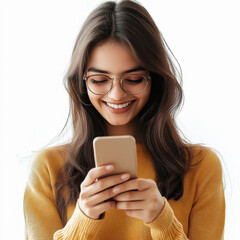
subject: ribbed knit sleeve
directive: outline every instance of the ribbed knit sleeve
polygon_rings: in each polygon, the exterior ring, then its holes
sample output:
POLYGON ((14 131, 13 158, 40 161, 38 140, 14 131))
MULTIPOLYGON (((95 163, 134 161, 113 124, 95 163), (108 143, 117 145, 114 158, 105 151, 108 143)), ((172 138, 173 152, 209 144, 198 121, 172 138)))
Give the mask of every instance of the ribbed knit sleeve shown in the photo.
POLYGON ((72 216, 68 222, 67 223, 65 227, 58 231, 54 234, 54 240, 60 240, 64 239, 73 240, 79 239, 77 240, 92 240, 96 239, 98 232, 101 227, 103 223, 103 220, 95 220, 91 219, 84 215, 80 209, 77 202, 75 210, 72 216))
POLYGON ((57 180, 57 172, 62 164, 60 155, 54 150, 41 152, 33 161, 31 165, 30 172, 24 195, 24 208, 26 240, 49 240, 56 239, 58 240, 63 239, 94 240, 99 228, 100 228, 103 220, 93 220, 85 216, 80 210, 77 203, 73 214, 65 226, 63 226, 56 204, 55 193, 54 186, 57 180))
POLYGON ((187 239, 187 238, 183 230, 182 224, 177 220, 171 207, 166 199, 164 197, 164 203, 165 201, 164 207, 162 211, 158 217, 151 223, 145 224, 147 226, 151 229, 151 233, 152 237, 153 240, 180 240, 187 239))
MULTIPOLYGON (((164 205, 163 209, 157 218, 152 223, 145 223, 138 219, 129 217, 122 211, 114 209, 108 211, 103 219, 99 220, 93 220, 88 217, 81 211, 77 201, 76 205, 69 205, 67 213, 67 224, 63 226, 57 207, 55 185, 57 181, 57 174, 59 170, 63 165, 65 157, 63 148, 59 147, 42 151, 33 161, 31 165, 30 172, 24 195, 24 211, 26 231, 26 240, 93 240, 102 239, 107 240, 111 239, 120 240, 140 239, 149 240, 219 240, 223 239, 225 215, 225 205, 224 190, 222 178, 222 169, 220 161, 216 154, 212 151, 208 149, 202 149, 198 155, 194 153, 193 166, 190 170, 184 177, 184 190, 183 195, 180 199, 176 201, 172 199, 168 200, 164 198, 164 205)), ((154 170, 153 166, 145 164, 150 162, 146 155, 141 152, 138 154, 140 170, 139 173, 141 177, 148 178, 153 176, 154 170)))
POLYGON ((190 239, 209 240, 219 240, 223 239, 224 232, 225 216, 225 204, 224 189, 222 177, 222 168, 221 163, 216 153, 210 150, 206 154, 204 158, 199 167, 199 171, 197 171, 195 175, 196 183, 196 187, 195 196, 191 211, 189 218, 189 230, 188 234, 190 239))
MULTIPOLYGON (((224 232, 225 210, 225 203, 224 190, 222 178, 222 169, 220 161, 217 155, 212 150, 204 151, 204 155, 199 164, 192 168, 191 172, 185 179, 186 186, 195 186, 191 189, 195 189, 191 210, 188 219, 188 232, 186 236, 182 225, 176 217, 168 201, 164 197, 165 204, 163 209, 159 216, 151 223, 146 224, 151 230, 152 240, 180 240, 185 239, 196 240, 194 239, 203 240, 219 240, 223 239, 224 232)), ((188 202, 191 198, 189 194, 188 202)), ((184 209, 184 204, 182 206, 184 209)))
MULTIPOLYGON (((47 156, 45 152, 41 152, 31 163, 30 171, 27 184, 25 190, 23 206, 25 219, 25 232, 26 240, 48 240, 52 239, 55 231, 63 227, 56 205, 55 198, 53 192, 54 186, 51 169, 47 161, 47 156)), ((51 159, 54 161, 56 159, 51 159)))

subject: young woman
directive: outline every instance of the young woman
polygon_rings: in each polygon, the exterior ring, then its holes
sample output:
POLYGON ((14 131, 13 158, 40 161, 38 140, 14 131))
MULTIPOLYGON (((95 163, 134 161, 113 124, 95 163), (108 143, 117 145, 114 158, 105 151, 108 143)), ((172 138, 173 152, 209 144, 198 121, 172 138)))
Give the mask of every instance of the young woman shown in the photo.
POLYGON ((71 102, 71 114, 73 126, 73 138, 69 144, 46 149, 33 161, 24 199, 24 208, 27 239, 125 239, 180 239, 217 240, 223 237, 225 206, 221 164, 216 154, 209 149, 186 143, 180 136, 175 123, 175 114, 182 101, 182 89, 177 80, 177 73, 166 50, 166 45, 159 31, 148 12, 139 3, 124 0, 118 3, 106 1, 91 13, 82 27, 74 48, 71 62, 67 75, 67 87, 71 102), (138 178, 131 180, 128 173, 101 178, 105 174, 113 171, 114 165, 95 167, 92 142, 96 136, 114 136, 117 135, 133 135, 137 143, 138 178))

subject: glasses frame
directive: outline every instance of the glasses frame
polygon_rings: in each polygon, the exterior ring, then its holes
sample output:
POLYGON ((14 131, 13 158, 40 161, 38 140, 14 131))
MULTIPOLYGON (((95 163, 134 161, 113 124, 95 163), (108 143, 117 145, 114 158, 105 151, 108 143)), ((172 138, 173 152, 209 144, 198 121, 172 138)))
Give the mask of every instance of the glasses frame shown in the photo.
POLYGON ((83 78, 83 79, 86 83, 87 87, 93 94, 98 95, 104 95, 111 91, 113 87, 113 80, 121 79, 120 80, 120 85, 124 92, 125 92, 132 95, 136 95, 140 94, 145 91, 148 85, 148 81, 152 78, 148 75, 140 74, 129 74, 122 77, 109 77, 108 75, 102 74, 95 74, 91 75, 88 76, 84 77, 83 78), (131 93, 124 89, 122 81, 127 77, 134 75, 138 75, 143 77, 147 80, 146 85, 143 90, 138 93, 131 93), (92 91, 88 86, 87 82, 88 78, 92 77, 95 76, 102 76, 107 77, 110 81, 111 79, 111 85, 110 89, 106 92, 104 93, 98 94, 92 91))

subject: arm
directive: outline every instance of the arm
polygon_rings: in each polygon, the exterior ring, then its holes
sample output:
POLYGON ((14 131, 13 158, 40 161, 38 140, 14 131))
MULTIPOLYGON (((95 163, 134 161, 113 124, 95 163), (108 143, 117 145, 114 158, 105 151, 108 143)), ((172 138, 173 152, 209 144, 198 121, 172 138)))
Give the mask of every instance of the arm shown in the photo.
POLYGON ((61 155, 56 151, 48 150, 41 153, 33 162, 31 166, 30 173, 24 196, 24 210, 26 230, 26 239, 31 240, 43 240, 50 239, 59 240, 63 239, 74 240, 80 240, 95 239, 103 223, 103 220, 99 220, 99 217, 102 213, 115 206, 114 201, 105 201, 116 195, 109 188, 113 185, 124 182, 130 177, 129 174, 118 175, 112 176, 95 181, 97 179, 108 172, 113 170, 113 167, 109 169, 104 167, 100 167, 90 170, 87 176, 81 185, 81 193, 71 217, 65 226, 63 226, 57 207, 55 196, 55 189, 54 187, 57 180, 57 173, 62 165, 61 155))
POLYGON ((225 205, 224 188, 222 178, 222 168, 219 159, 215 153, 211 151, 208 151, 205 157, 200 166, 200 169, 197 174, 197 186, 195 196, 195 201, 194 201, 189 219, 189 238, 194 239, 207 240, 214 239, 218 240, 223 239, 224 230, 225 214, 225 205))
POLYGON ((46 239, 52 239, 54 232, 58 229, 63 228, 62 223, 56 207, 56 202, 52 190, 52 186, 48 167, 46 163, 46 157, 44 153, 41 153, 31 164, 30 172, 24 195, 24 211, 25 221, 26 235, 26 239, 31 240, 37 239, 41 240, 46 239))
POLYGON ((116 208, 118 209, 125 210, 126 215, 133 217, 143 220, 146 226, 150 227, 151 235, 153 240, 178 240, 187 239, 183 229, 182 224, 178 221, 174 215, 173 211, 165 198, 162 197, 157 187, 156 183, 152 180, 148 179, 144 179, 138 178, 119 185, 112 189, 120 194, 113 198, 116 200, 116 208))
MULTIPOLYGON (((183 227, 176 217, 173 210, 167 200, 164 197, 164 206, 160 212, 152 221, 146 221, 146 215, 148 218, 153 215, 151 209, 155 208, 155 212, 157 212, 157 207, 162 205, 154 201, 157 199, 153 194, 158 189, 148 179, 138 179, 127 182, 118 186, 119 195, 114 198, 117 202, 116 207, 119 209, 125 210, 127 215, 144 220, 146 226, 149 226, 153 240, 179 240, 184 239, 197 240, 210 240, 214 239, 219 240, 223 237, 224 222, 225 216, 224 217, 225 207, 224 194, 222 180, 222 171, 220 162, 217 156, 209 150, 202 162, 191 169, 189 175, 185 177, 185 183, 192 186, 193 193, 184 193, 187 194, 193 194, 193 202, 189 202, 184 204, 191 204, 191 210, 188 219, 188 232, 185 234, 183 227), (146 185, 146 189, 141 192, 139 187, 146 185), (126 192, 133 189, 135 191, 126 192), (141 209, 139 211, 134 209, 141 209)), ((185 196, 190 199, 192 196, 185 196)))
POLYGON ((103 221, 101 220, 95 220, 88 217, 80 210, 79 203, 77 202, 75 210, 72 216, 67 223, 64 228, 61 229, 56 232, 55 233, 53 239, 56 240, 61 240, 65 239, 70 240, 92 240, 96 239, 98 231, 99 231, 102 225, 103 221))
POLYGON ((146 224, 151 230, 152 239, 155 240, 186 240, 188 239, 184 232, 182 225, 177 219, 175 216, 173 211, 167 200, 164 197, 164 207, 161 213, 160 214, 153 222, 146 224))
POLYGON ((116 195, 113 192, 111 187, 123 182, 129 179, 130 175, 128 174, 122 174, 101 178, 104 175, 114 169, 114 165, 108 165, 106 166, 102 166, 91 169, 84 180, 81 184, 81 190, 80 194, 74 214, 64 228, 58 231, 54 235, 54 240, 61 239, 85 239, 95 239, 97 235, 98 231, 101 227, 103 223, 102 217, 103 217, 105 212, 110 209, 115 207, 115 202, 110 199, 116 195))
POLYGON ((101 226, 102 221, 89 219, 82 213, 77 204, 73 214, 67 223, 65 227, 63 227, 60 216, 57 209, 54 189, 54 185, 56 181, 56 175, 58 168, 57 164, 58 160, 54 154, 49 154, 48 152, 44 151, 35 159, 31 165, 29 178, 26 187, 24 197, 24 210, 26 234, 26 239, 31 240, 40 240, 53 239, 54 232, 55 234, 54 239, 95 239, 98 230, 101 226))
POLYGON ((194 200, 189 217, 188 239, 184 232, 181 223, 177 220, 171 207, 165 198, 165 206, 158 218, 148 225, 151 229, 151 232, 153 239, 171 239, 210 240, 214 239, 219 240, 223 239, 223 235, 225 215, 225 202, 223 185, 222 180, 222 170, 220 162, 217 156, 214 152, 208 151, 200 165, 197 165, 198 170, 194 173, 196 181, 196 188, 194 200))

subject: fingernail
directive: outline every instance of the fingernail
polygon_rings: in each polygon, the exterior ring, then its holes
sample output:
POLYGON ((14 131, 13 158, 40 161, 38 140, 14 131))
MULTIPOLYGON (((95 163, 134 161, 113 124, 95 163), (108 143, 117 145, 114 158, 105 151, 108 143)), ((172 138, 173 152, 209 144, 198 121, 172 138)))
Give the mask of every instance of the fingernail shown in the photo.
POLYGON ((106 168, 106 170, 110 171, 108 170, 113 170, 114 166, 113 168, 113 165, 107 165, 106 168))
POLYGON ((122 175, 121 176, 122 181, 123 180, 127 180, 129 178, 129 174, 124 174, 122 175))

